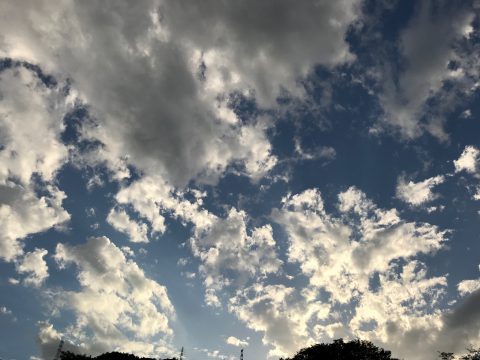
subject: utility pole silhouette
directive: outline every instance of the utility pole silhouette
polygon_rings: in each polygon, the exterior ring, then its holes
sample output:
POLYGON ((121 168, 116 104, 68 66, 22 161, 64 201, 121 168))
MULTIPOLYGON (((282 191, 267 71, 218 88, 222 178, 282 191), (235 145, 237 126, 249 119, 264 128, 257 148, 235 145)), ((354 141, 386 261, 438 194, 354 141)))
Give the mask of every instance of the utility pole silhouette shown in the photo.
POLYGON ((64 342, 63 337, 60 341, 56 354, 54 358, 54 360, 60 360, 61 355, 63 346, 64 344, 64 342))
POLYGON ((244 351, 245 350, 241 349, 240 358, 240 360, 244 360, 244 351))

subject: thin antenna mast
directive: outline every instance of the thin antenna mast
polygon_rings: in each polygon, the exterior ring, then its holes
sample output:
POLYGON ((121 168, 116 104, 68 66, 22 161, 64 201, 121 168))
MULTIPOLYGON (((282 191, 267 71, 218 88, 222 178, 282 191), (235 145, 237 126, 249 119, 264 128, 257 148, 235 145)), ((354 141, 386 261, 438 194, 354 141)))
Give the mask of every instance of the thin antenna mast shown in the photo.
POLYGON ((184 351, 184 347, 182 345, 180 356, 180 360, 183 360, 184 351))
POLYGON ((245 350, 241 349, 240 358, 240 360, 244 360, 244 351, 245 350))

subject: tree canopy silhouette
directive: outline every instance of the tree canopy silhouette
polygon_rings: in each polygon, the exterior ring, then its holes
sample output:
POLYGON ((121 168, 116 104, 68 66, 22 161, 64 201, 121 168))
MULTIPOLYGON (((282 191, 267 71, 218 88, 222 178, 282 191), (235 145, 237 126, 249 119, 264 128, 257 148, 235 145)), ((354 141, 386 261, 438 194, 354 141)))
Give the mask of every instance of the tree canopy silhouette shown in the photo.
MULTIPOLYGON (((391 357, 391 352, 375 346, 372 342, 358 339, 352 341, 346 342, 342 339, 338 339, 328 344, 323 343, 304 348, 291 358, 281 359, 279 360, 399 360, 396 358, 391 357)), ((137 357, 131 354, 115 352, 104 353, 95 357, 73 353, 68 351, 63 351, 60 357, 61 360, 157 360, 152 358, 137 357)), ((468 348, 467 354, 457 357, 453 352, 438 352, 439 359, 444 360, 480 360, 480 349, 468 348)), ((163 359, 164 360, 178 360, 177 358, 163 359)))
POLYGON ((458 358, 456 357, 454 353, 448 352, 439 352, 439 358, 442 360, 480 360, 480 347, 479 349, 469 348, 468 350, 467 348, 468 354, 462 356, 458 358))
MULTIPOLYGON (((67 351, 61 353, 60 359, 63 360, 157 360, 153 358, 138 357, 132 354, 113 352, 106 353, 93 357, 85 355, 77 354, 67 351)), ((175 358, 170 359, 163 359, 166 360, 178 360, 175 358)))
POLYGON ((391 352, 377 347, 372 342, 357 339, 349 342, 344 342, 343 339, 336 339, 333 343, 327 344, 317 344, 299 351, 293 358, 283 359, 284 360, 399 360, 391 357, 391 352))

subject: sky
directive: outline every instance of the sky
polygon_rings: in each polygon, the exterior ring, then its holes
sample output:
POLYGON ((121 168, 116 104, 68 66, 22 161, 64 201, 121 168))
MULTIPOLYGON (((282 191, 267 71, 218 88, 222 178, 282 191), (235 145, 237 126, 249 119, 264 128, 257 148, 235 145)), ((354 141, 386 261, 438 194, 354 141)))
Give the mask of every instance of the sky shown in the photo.
POLYGON ((432 360, 440 350, 461 353, 468 346, 480 346, 480 2, 467 0, 343 0, 290 1, 286 0, 198 1, 150 0, 137 1, 7 0, 0 3, 0 359, 52 360, 61 338, 66 341, 63 349, 94 355, 113 350, 154 357, 178 355, 183 345, 187 360, 237 359, 243 347, 246 359, 279 359, 312 344, 340 338, 370 340, 403 359, 432 360))

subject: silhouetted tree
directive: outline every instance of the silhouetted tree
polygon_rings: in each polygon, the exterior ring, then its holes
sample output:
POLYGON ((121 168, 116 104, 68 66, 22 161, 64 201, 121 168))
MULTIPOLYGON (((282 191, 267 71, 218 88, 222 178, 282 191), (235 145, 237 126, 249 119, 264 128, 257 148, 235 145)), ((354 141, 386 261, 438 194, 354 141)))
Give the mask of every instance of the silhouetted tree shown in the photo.
POLYGON ((98 356, 93 359, 98 360, 154 360, 156 359, 150 358, 140 358, 132 354, 121 353, 117 352, 108 352, 110 353, 105 353, 98 356))
POLYGON ((391 352, 383 349, 379 348, 369 341, 355 340, 348 342, 344 342, 343 339, 339 339, 329 344, 318 344, 301 350, 292 358, 283 360, 366 360, 399 360, 391 357, 391 352))
MULTIPOLYGON (((480 360, 480 347, 479 349, 469 348, 468 350, 467 348, 468 354, 462 356, 462 357, 458 358, 458 360, 480 360)), ((439 352, 439 358, 442 360, 453 360, 457 359, 454 353, 448 352, 439 352)))
MULTIPOLYGON (((63 360, 157 360, 152 358, 148 358, 138 357, 132 354, 113 352, 106 353, 99 355, 96 357, 87 356, 87 355, 74 354, 71 352, 67 351, 62 353, 60 359, 63 360)), ((170 359, 163 359, 166 360, 178 360, 175 358, 170 359)))
POLYGON ((439 358, 442 360, 454 360, 455 358, 455 357, 454 353, 440 352, 439 353, 439 358))
POLYGON ((480 347, 479 349, 475 349, 471 348, 466 350, 470 353, 469 354, 465 355, 460 358, 462 360, 480 360, 480 347))
POLYGON ((60 358, 62 360, 86 360, 93 359, 89 356, 79 354, 75 354, 69 351, 62 351, 60 358))

